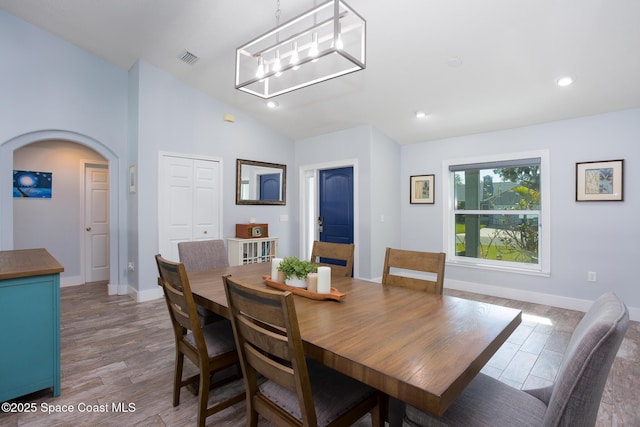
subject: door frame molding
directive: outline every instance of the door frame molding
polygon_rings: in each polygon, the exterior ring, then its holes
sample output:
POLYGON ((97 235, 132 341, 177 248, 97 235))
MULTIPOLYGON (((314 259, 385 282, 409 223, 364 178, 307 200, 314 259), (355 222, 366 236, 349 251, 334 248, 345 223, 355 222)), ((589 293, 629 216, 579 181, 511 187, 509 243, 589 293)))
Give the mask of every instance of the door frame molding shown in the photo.
MULTIPOLYGON (((82 229, 86 227, 86 189, 85 185, 86 183, 86 169, 92 165, 101 166, 106 166, 108 173, 110 173, 109 162, 96 160, 82 159, 80 161, 81 166, 80 177, 80 182, 82 182, 80 190, 80 199, 82 202, 80 208, 80 218, 82 222, 82 229)), ((80 242, 80 252, 81 262, 80 275, 83 281, 82 284, 87 284, 87 256, 86 237, 84 233, 81 233, 80 242)), ((113 189, 109 187, 109 195, 113 189)), ((111 234, 111 230, 109 230, 109 235, 111 234)))
POLYGON ((354 242, 355 246, 354 261, 354 277, 359 277, 359 245, 360 241, 359 224, 359 176, 358 159, 347 159, 299 166, 299 198, 300 202, 299 209, 299 251, 301 259, 310 259, 310 252, 313 239, 318 239, 319 233, 316 219, 318 215, 318 194, 319 184, 318 179, 320 170, 334 169, 345 167, 353 167, 353 196, 354 218, 354 242), (309 176, 313 176, 315 183, 313 206, 311 210, 307 208, 309 204, 309 200, 312 196, 307 189, 306 181, 309 176), (309 225, 307 224, 313 224, 313 230, 309 225))

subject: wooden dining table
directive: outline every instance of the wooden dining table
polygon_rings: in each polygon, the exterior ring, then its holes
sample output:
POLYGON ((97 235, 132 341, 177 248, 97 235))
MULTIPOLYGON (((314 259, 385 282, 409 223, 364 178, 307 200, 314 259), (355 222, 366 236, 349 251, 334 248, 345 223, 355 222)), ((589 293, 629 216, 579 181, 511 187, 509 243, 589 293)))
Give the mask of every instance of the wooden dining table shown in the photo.
MULTIPOLYGON (((310 299, 296 294, 294 298, 301 333, 307 355, 330 367, 429 413, 441 416, 521 322, 521 310, 444 295, 436 295, 359 279, 333 277, 331 286, 347 295, 340 301, 310 299)), ((221 276, 230 274, 241 282, 267 287, 263 277, 270 274, 270 262, 187 273, 196 303, 228 318, 229 313, 221 276)))

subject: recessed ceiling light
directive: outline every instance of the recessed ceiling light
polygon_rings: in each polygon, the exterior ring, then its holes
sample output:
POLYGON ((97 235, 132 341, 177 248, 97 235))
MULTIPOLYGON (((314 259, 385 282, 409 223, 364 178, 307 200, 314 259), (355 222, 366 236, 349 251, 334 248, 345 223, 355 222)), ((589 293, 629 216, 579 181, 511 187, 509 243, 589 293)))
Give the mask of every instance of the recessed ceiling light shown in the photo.
POLYGON ((279 105, 280 104, 276 101, 271 100, 266 103, 267 107, 273 109, 277 108, 279 105))
POLYGON ((574 81, 573 77, 569 76, 566 76, 559 78, 556 82, 558 86, 563 87, 565 87, 571 85, 574 81))
POLYGON ((457 68, 461 66, 462 64, 462 59, 456 56, 452 56, 454 57, 450 57, 447 61, 448 66, 452 68, 457 68))
POLYGON ((423 119, 427 117, 427 114, 425 112, 421 111, 417 111, 415 114, 416 118, 421 119, 423 119))

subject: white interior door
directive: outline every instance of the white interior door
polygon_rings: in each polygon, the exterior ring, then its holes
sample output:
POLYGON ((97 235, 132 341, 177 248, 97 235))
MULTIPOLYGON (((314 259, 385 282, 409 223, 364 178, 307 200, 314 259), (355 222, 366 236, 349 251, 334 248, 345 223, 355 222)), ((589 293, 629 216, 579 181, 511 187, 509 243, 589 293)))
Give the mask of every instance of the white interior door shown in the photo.
POLYGON ((221 207, 220 196, 220 166, 219 162, 194 159, 194 192, 193 231, 192 240, 196 240, 221 239, 221 229, 219 212, 221 207))
POLYGON ((159 250, 163 257, 175 261, 179 260, 177 244, 182 241, 213 239, 221 239, 221 194, 220 190, 221 176, 220 161, 210 159, 194 158, 165 154, 161 154, 159 169, 159 250))
POLYGON ((85 166, 85 183, 84 187, 85 213, 85 282, 92 282, 109 280, 109 173, 107 164, 87 164, 85 166))

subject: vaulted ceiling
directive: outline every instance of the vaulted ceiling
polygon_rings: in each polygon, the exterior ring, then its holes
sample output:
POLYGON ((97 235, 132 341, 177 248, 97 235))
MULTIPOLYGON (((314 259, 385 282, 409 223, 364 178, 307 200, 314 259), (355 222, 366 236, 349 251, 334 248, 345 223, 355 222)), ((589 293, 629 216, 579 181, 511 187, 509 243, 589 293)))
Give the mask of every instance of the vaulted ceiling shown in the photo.
MULTIPOLYGON (((235 48, 276 26, 277 0, 0 0, 0 8, 127 70, 140 58, 296 140, 369 123, 402 145, 607 112, 640 107, 640 0, 399 0, 390 1, 346 0, 367 22, 367 69, 277 97, 278 109, 267 109, 264 100, 234 89, 235 48), (201 58, 193 65, 188 65, 177 58, 185 49, 201 58), (569 87, 558 87, 555 80, 569 74, 576 81, 569 87), (415 112, 424 111, 428 116, 418 121, 415 112)), ((280 0, 281 23, 315 6, 311 0, 280 0)))

